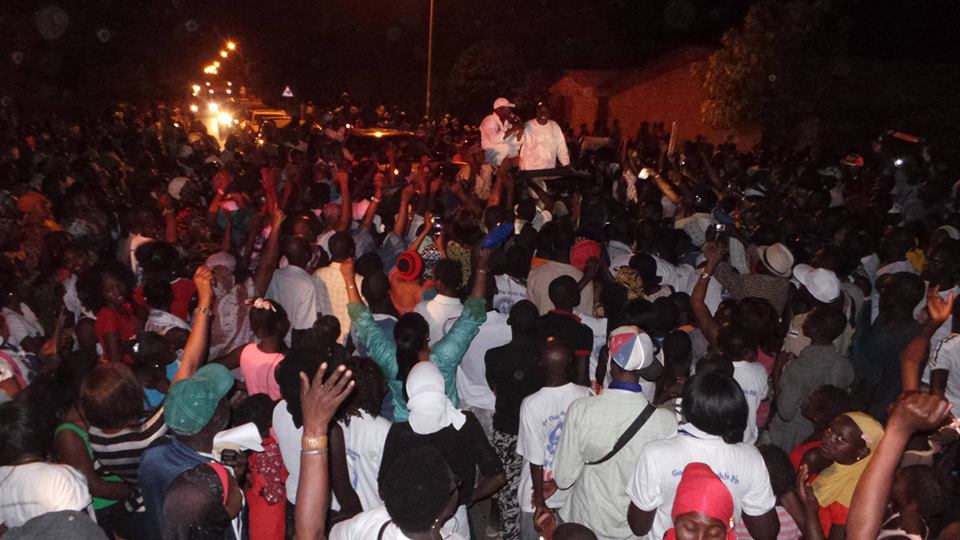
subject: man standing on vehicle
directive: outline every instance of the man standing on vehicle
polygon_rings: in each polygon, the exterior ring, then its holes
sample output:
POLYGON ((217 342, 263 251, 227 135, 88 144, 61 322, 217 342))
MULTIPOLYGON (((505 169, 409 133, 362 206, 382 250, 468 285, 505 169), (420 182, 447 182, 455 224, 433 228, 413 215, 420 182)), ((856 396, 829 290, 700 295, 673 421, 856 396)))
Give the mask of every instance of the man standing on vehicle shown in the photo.
POLYGON ((505 98, 501 97, 495 100, 493 104, 493 113, 484 118, 480 125, 481 146, 485 153, 486 162, 495 166, 500 166, 505 160, 509 160, 508 166, 512 165, 518 155, 523 128, 513 111, 515 105, 505 98))
POLYGON ((529 121, 525 124, 522 138, 523 144, 520 150, 520 170, 532 170, 551 169, 556 167, 559 160, 560 166, 568 166, 570 162, 566 141, 562 130, 556 122, 550 119, 550 108, 545 102, 539 102, 536 108, 536 118, 529 121))

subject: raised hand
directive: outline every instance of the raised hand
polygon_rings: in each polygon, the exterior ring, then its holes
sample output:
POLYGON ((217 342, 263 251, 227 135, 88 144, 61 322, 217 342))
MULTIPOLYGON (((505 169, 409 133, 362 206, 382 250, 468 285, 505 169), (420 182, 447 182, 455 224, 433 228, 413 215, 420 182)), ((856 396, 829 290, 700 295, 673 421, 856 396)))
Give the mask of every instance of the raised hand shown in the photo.
POLYGON ((355 384, 352 378, 352 372, 348 370, 342 365, 338 366, 331 375, 324 380, 323 376, 327 368, 327 363, 322 363, 319 367, 311 382, 305 373, 300 372, 301 387, 300 391, 304 433, 305 436, 326 435, 328 425, 340 404, 345 400, 352 390, 355 384))
POLYGON ((927 309, 930 322, 939 325, 946 321, 951 316, 954 299, 954 293, 950 292, 945 300, 939 296, 939 287, 934 287, 930 288, 927 294, 927 309))
POLYGON ((938 427, 943 423, 950 411, 952 404, 937 395, 913 393, 905 396, 895 404, 887 426, 887 430, 901 430, 909 434, 919 431, 927 431, 938 427))
POLYGON ((199 266, 196 270, 193 279, 195 285, 197 289, 198 303, 198 307, 209 307, 213 299, 213 273, 207 266, 199 266))

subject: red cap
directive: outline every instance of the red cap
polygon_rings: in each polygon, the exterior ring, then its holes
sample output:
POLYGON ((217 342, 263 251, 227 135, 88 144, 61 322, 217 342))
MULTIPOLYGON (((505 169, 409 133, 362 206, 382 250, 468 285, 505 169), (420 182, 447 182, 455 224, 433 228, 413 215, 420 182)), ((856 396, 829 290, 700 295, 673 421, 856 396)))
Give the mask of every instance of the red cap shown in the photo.
POLYGON ((414 281, 419 278, 423 270, 423 261, 421 256, 415 251, 406 251, 398 257, 396 264, 397 276, 404 281, 414 281))

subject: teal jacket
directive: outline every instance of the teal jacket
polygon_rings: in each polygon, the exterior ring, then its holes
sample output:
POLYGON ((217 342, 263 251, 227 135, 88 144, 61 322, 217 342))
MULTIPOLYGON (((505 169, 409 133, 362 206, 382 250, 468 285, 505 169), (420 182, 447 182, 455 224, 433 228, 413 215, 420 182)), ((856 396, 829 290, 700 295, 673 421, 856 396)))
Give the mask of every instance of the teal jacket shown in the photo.
MULTIPOLYGON (((365 304, 361 303, 350 303, 347 308, 352 324, 352 330, 371 358, 382 370, 392 394, 394 403, 394 422, 404 422, 408 420, 409 412, 403 390, 403 383, 397 379, 398 369, 396 354, 396 345, 391 336, 387 336, 373 318, 365 304)), ((481 298, 469 298, 464 304, 464 309, 461 315, 442 339, 431 347, 429 359, 436 365, 444 378, 446 394, 455 407, 459 407, 459 400, 456 388, 456 372, 464 354, 486 319, 486 301, 481 298)))

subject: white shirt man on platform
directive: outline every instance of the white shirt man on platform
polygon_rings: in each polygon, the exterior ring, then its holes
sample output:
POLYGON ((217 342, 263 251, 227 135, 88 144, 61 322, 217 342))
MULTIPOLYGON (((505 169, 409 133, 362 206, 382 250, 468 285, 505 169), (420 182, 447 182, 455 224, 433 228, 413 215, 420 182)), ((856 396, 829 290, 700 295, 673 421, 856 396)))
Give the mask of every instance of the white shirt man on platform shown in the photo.
POLYGON ((484 118, 480 125, 481 146, 484 151, 486 162, 497 167, 507 158, 514 158, 518 155, 523 126, 517 125, 517 120, 513 112, 515 105, 505 98, 501 97, 495 100, 493 104, 493 113, 484 118))
POLYGON ((525 124, 522 139, 523 143, 520 150, 520 170, 532 170, 551 169, 556 167, 559 160, 560 166, 568 166, 570 162, 566 141, 562 130, 556 122, 550 119, 550 110, 547 104, 540 102, 537 106, 535 119, 529 121, 525 124))

